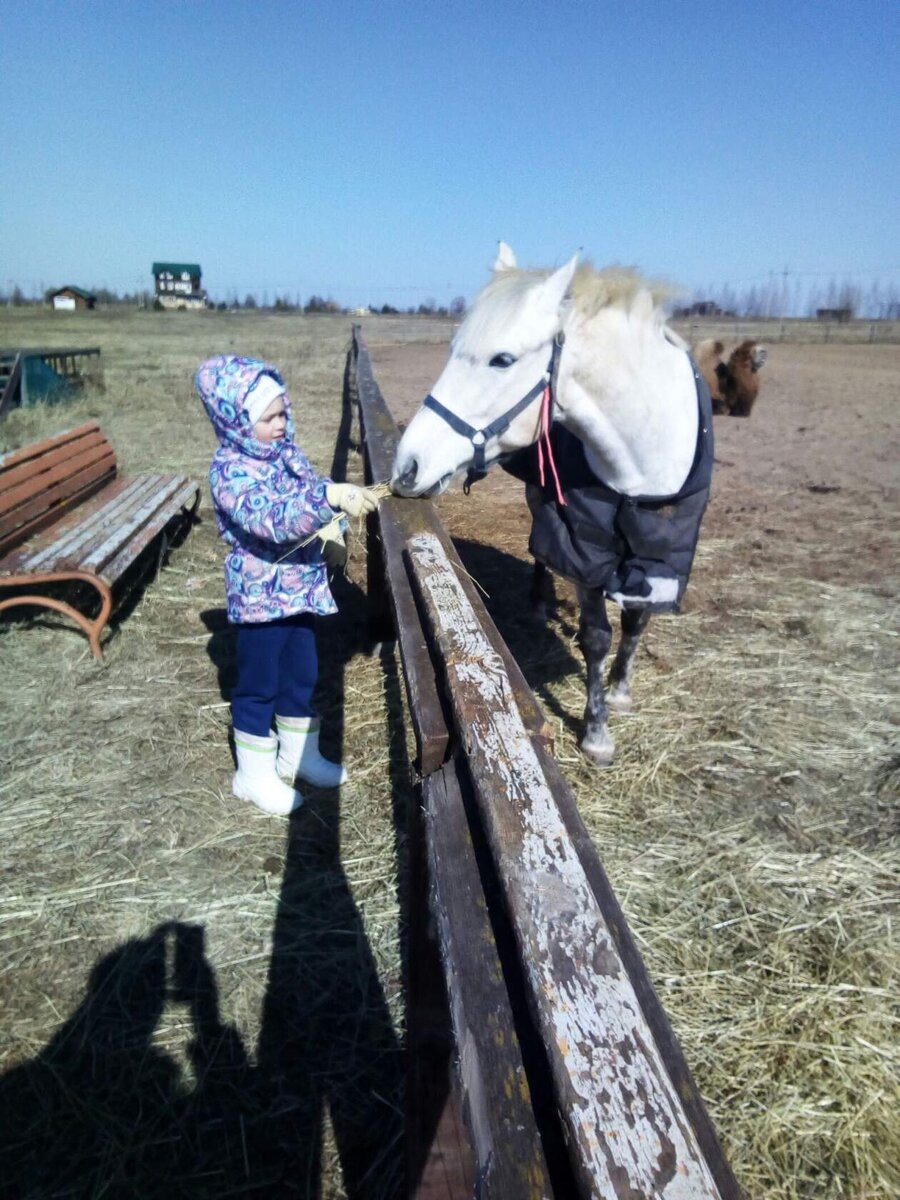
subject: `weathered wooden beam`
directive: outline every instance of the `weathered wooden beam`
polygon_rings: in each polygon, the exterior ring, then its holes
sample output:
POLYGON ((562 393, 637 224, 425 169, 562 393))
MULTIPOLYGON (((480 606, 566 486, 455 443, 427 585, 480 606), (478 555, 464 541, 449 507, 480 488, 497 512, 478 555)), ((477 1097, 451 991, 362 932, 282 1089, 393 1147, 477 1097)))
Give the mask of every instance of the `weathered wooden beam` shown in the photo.
MULTIPOLYGON (((369 591, 370 604, 374 606, 372 625, 379 628, 372 633, 380 640, 384 638, 385 617, 384 606, 386 600, 392 609, 417 751, 415 767, 423 777, 437 769, 447 758, 451 736, 446 707, 438 686, 434 664, 423 638, 415 599, 403 565, 403 550, 409 522, 421 514, 421 506, 412 506, 414 511, 402 512, 399 498, 387 497, 379 505, 377 532, 370 521, 367 533, 368 552, 371 559, 374 551, 380 554, 383 571, 376 570, 374 558, 367 566, 370 587, 382 587, 382 595, 369 591)), ((375 380, 367 350, 358 327, 354 327, 352 354, 355 361, 355 388, 369 481, 376 482, 390 477, 394 451, 399 433, 375 380)))
POLYGON ((440 777, 440 770, 414 789, 407 816, 407 876, 405 989, 406 997, 406 1131, 408 1194, 411 1200, 471 1200, 476 1177, 471 1141, 462 1116, 462 1089, 455 1073, 455 1049, 448 994, 437 941, 430 916, 424 791, 427 780, 440 777))
MULTIPOLYGON (((417 602, 408 580, 403 555, 408 538, 426 532, 439 539, 448 557, 461 567, 460 560, 430 500, 409 500, 391 496, 382 501, 378 512, 381 547, 390 590, 418 753, 417 769, 423 776, 438 768, 448 755, 451 738, 451 721, 432 654, 422 636, 417 602)), ((356 386, 369 473, 373 481, 389 479, 400 434, 374 376, 371 361, 358 325, 354 327, 352 353, 356 360, 356 386)), ((522 716, 531 736, 552 749, 553 733, 537 700, 487 612, 473 582, 465 575, 461 584, 492 645, 504 661, 522 716)))
POLYGON ((457 1066, 463 1100, 463 1113, 469 1133, 479 1184, 478 1196, 486 1200, 549 1200, 553 1196, 541 1135, 538 1130, 506 985, 483 890, 455 764, 450 762, 423 781, 431 895, 430 909, 435 915, 457 1048, 457 1066))
POLYGON ((407 542, 411 569, 445 667, 453 712, 516 939, 534 1016, 549 1057, 560 1111, 568 1132, 573 1168, 585 1195, 602 1200, 702 1200, 722 1197, 663 1059, 610 929, 557 806, 540 761, 518 711, 503 660, 487 638, 439 539, 423 532, 407 542))
POLYGON ((654 1038, 721 1194, 723 1200, 745 1200, 744 1193, 737 1182, 670 1022, 651 980, 621 907, 579 811, 575 797, 556 760, 537 744, 536 751, 564 824, 606 921, 654 1038))

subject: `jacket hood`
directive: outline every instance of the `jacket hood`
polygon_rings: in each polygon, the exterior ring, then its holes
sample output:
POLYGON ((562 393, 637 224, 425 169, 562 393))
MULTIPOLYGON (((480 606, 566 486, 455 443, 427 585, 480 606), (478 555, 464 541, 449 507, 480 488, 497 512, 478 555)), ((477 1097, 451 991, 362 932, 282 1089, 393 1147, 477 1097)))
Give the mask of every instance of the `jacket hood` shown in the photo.
POLYGON ((290 398, 285 390, 284 397, 286 420, 286 436, 277 442, 264 443, 253 437, 253 427, 245 405, 260 376, 270 375, 284 388, 283 376, 275 366, 259 359, 219 354, 200 365, 195 377, 196 388, 221 444, 232 447, 252 457, 262 459, 277 459, 293 441, 294 428, 290 398))

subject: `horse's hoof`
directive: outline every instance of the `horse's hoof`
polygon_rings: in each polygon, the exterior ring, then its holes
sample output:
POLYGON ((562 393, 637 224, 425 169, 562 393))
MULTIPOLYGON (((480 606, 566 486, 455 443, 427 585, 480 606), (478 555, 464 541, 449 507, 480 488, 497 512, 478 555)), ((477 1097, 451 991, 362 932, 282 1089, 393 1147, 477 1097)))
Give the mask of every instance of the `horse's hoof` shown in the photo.
POLYGON ((606 767, 612 764, 615 753, 615 746, 613 740, 607 731, 603 729, 602 733, 586 736, 580 744, 580 749, 591 764, 600 767, 606 767))
POLYGON ((606 692, 605 701, 608 709, 619 714, 626 714, 632 711, 633 703, 631 693, 622 689, 621 691, 614 690, 606 692))

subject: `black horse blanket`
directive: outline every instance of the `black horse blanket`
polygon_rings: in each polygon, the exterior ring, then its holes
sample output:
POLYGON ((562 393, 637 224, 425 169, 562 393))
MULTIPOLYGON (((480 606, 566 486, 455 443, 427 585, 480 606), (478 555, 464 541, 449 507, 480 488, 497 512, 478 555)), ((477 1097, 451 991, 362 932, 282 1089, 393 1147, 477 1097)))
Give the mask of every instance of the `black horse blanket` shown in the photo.
POLYGON ((528 483, 533 522, 528 548, 536 560, 560 575, 586 587, 600 589, 624 607, 637 607, 653 611, 678 612, 691 570, 702 520, 709 498, 714 452, 712 412, 709 389, 692 359, 699 410, 698 438, 693 465, 679 492, 668 496, 624 496, 602 483, 588 464, 581 441, 557 423, 551 427, 550 438, 566 505, 560 505, 550 472, 540 488, 537 444, 511 455, 502 465, 510 473, 528 483))

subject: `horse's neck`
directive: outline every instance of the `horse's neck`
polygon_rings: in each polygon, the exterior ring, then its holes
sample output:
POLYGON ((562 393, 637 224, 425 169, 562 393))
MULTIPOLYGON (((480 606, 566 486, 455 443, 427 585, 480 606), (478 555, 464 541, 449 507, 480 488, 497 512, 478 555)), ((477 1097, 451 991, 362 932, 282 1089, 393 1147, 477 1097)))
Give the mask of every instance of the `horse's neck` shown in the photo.
POLYGON ((671 495, 678 491, 689 473, 696 449, 698 420, 696 385, 690 361, 684 350, 672 344, 657 323, 637 321, 618 309, 585 322, 574 318, 567 326, 558 387, 559 421, 584 442, 590 466, 607 485, 627 495, 671 495))

